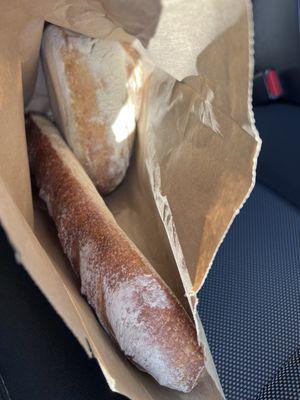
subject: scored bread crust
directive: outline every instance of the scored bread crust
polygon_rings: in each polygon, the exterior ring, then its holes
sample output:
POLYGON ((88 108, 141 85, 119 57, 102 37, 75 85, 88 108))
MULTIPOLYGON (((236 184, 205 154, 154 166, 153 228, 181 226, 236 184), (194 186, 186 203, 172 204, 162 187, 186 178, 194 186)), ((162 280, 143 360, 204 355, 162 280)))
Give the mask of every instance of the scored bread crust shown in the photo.
POLYGON ((91 38, 54 25, 49 25, 45 30, 42 42, 42 59, 51 105, 56 123, 65 137, 69 145, 102 195, 110 192, 122 181, 128 167, 133 145, 136 125, 141 100, 142 70, 137 52, 127 44, 122 44, 118 42, 91 38))
POLYGON ((198 344, 195 328, 190 318, 175 296, 146 259, 118 225, 91 181, 81 166, 60 136, 56 128, 45 117, 31 113, 26 126, 30 168, 42 199, 46 202, 49 213, 54 220, 62 247, 81 283, 81 292, 86 296, 89 303, 94 309, 99 320, 108 333, 114 338, 127 357, 142 370, 153 376, 161 385, 184 392, 190 392, 197 384, 204 366, 204 360, 202 351, 198 344))

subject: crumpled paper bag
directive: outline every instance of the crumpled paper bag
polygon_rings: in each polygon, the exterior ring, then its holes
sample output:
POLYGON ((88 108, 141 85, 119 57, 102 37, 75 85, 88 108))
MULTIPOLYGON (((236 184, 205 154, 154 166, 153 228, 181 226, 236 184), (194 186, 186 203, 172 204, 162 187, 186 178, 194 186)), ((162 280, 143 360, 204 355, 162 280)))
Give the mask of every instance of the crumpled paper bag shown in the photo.
POLYGON ((246 0, 207 1, 159 0, 152 1, 94 0, 14 0, 3 5, 4 11, 0 17, 1 85, 0 96, 1 120, 0 173, 0 219, 16 252, 16 256, 72 331, 89 355, 96 357, 111 388, 133 399, 220 399, 224 397, 197 311, 197 293, 201 288, 217 251, 233 219, 248 196, 254 184, 256 163, 260 142, 255 126, 251 107, 252 55, 252 27, 250 3, 246 0), (197 387, 189 394, 175 392, 161 387, 148 376, 134 368, 115 347, 99 325, 92 311, 80 294, 75 280, 59 245, 53 224, 36 200, 32 201, 24 128, 23 100, 27 108, 50 113, 47 93, 42 71, 38 66, 40 41, 45 20, 91 36, 131 42, 139 51, 151 74, 147 84, 138 130, 134 156, 124 182, 105 199, 119 224, 147 257, 194 318, 197 329, 199 342, 203 346, 206 359, 204 374, 197 387))

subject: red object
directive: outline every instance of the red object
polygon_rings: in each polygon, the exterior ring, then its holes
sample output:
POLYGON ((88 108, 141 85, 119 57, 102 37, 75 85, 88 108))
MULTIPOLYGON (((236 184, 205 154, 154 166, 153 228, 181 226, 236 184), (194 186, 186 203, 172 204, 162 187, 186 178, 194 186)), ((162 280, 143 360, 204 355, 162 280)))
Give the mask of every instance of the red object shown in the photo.
POLYGON ((283 91, 281 83, 279 79, 279 77, 276 71, 272 69, 267 69, 264 75, 264 77, 265 85, 267 89, 268 95, 270 99, 276 99, 282 96, 283 95, 283 91))

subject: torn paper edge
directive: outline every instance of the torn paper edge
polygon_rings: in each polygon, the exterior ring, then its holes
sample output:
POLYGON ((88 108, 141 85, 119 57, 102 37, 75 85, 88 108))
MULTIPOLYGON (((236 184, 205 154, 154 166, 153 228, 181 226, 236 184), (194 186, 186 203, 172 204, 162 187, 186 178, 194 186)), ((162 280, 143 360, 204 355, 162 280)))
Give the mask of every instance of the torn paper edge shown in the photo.
MULTIPOLYGON (((258 130, 256 129, 253 109, 252 104, 253 81, 254 69, 254 36, 253 13, 253 9, 250 0, 246 0, 248 23, 249 31, 248 29, 249 39, 249 65, 248 88, 248 115, 250 123, 250 130, 243 127, 246 132, 254 137, 257 143, 255 152, 253 157, 252 176, 252 181, 248 191, 241 203, 239 208, 235 211, 219 243, 208 267, 206 273, 198 290, 194 294, 195 303, 193 313, 199 335, 202 329, 203 330, 205 341, 206 338, 198 311, 198 307, 199 299, 196 294, 200 292, 210 270, 216 255, 230 228, 234 220, 250 196, 255 185, 256 179, 256 171, 258 156, 260 152, 262 142, 260 138, 258 130)), ((223 394, 223 390, 218 379, 216 383, 223 394)), ((210 353, 208 342, 206 348, 210 353)), ((208 367, 215 368, 214 365, 208 367)))
MULTIPOLYGON (((179 240, 175 226, 170 206, 167 197, 161 194, 161 177, 159 164, 155 153, 154 146, 149 143, 149 152, 151 155, 151 159, 150 157, 146 159, 146 166, 148 173, 151 187, 157 209, 164 226, 178 269, 186 293, 191 292, 192 284, 188 272, 185 260, 179 240)), ((189 303, 191 299, 188 297, 189 303)), ((190 303, 191 309, 193 305, 190 303)))
MULTIPOLYGON (((258 132, 255 125, 255 120, 252 105, 253 78, 254 70, 254 35, 253 14, 252 5, 250 0, 246 0, 249 31, 248 30, 249 38, 249 65, 248 88, 248 114, 250 125, 250 127, 242 127, 245 133, 247 133, 255 138, 256 142, 257 142, 255 152, 253 156, 252 175, 252 181, 248 191, 245 195, 239 206, 235 211, 227 227, 218 244, 211 260, 201 283, 196 292, 193 287, 193 292, 195 295, 200 292, 201 288, 202 288, 210 270, 217 253, 227 234, 234 220, 239 213, 250 196, 255 185, 256 179, 256 171, 258 155, 259 155, 261 147, 261 140, 258 132)), ((199 300, 197 297, 197 305, 199 300)))
MULTIPOLYGON (((250 127, 246 126, 240 127, 247 133, 255 138, 256 142, 256 148, 253 156, 252 173, 252 182, 240 205, 235 211, 215 250, 202 281, 197 291, 193 288, 177 233, 169 203, 167 197, 162 195, 161 190, 161 180, 160 169, 156 156, 153 140, 148 141, 150 156, 146 160, 146 165, 156 206, 168 237, 169 241, 189 303, 192 309, 193 315, 197 330, 198 340, 202 345, 205 352, 206 368, 216 384, 221 394, 225 398, 218 375, 215 368, 210 350, 198 311, 198 305, 199 299, 196 294, 200 292, 207 277, 217 253, 227 234, 234 220, 250 196, 255 185, 257 161, 261 146, 261 140, 258 132, 255 126, 255 120, 252 105, 253 77, 254 69, 254 39, 253 12, 250 0, 245 0, 248 21, 249 57, 248 96, 247 102, 248 106, 248 115, 250 127)), ((190 111, 199 116, 201 121, 216 133, 220 133, 219 125, 214 116, 211 105, 213 92, 209 91, 202 103, 202 107, 197 114, 195 108, 190 111)))
MULTIPOLYGON (((149 135, 148 144, 148 156, 145 162, 155 203, 169 241, 186 295, 192 312, 193 318, 195 322, 198 342, 203 349, 205 360, 205 367, 215 384, 217 389, 224 400, 225 398, 216 368, 214 364, 212 356, 201 320, 197 310, 198 301, 196 296, 192 291, 192 283, 187 268, 185 260, 177 233, 171 209, 167 197, 161 193, 161 177, 160 168, 156 154, 152 135, 149 135)), ((172 91, 173 86, 169 86, 168 89, 172 91)))

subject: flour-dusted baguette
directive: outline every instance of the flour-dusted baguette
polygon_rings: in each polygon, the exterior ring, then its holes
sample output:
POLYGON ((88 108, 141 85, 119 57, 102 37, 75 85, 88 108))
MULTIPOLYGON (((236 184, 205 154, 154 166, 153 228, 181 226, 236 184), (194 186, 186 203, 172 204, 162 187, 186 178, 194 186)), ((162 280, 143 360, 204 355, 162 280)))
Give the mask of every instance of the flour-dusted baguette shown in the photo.
POLYGON ((81 291, 87 298, 104 328, 114 338, 128 358, 142 370, 153 376, 160 384, 179 391, 190 392, 199 380, 204 365, 202 352, 197 343, 195 328, 189 317, 172 292, 155 271, 147 260, 119 227, 89 178, 81 166, 60 136, 56 128, 46 119, 40 115, 32 114, 27 123, 27 132, 28 150, 31 172, 39 189, 40 196, 46 203, 50 214, 55 222, 62 247, 81 282, 81 291))
POLYGON ((42 42, 42 59, 51 105, 56 123, 74 153, 100 192, 105 194, 113 190, 122 180, 128 167, 133 145, 137 114, 140 108, 142 80, 142 69, 137 52, 128 44, 107 40, 94 39, 50 24, 45 30, 42 42))

